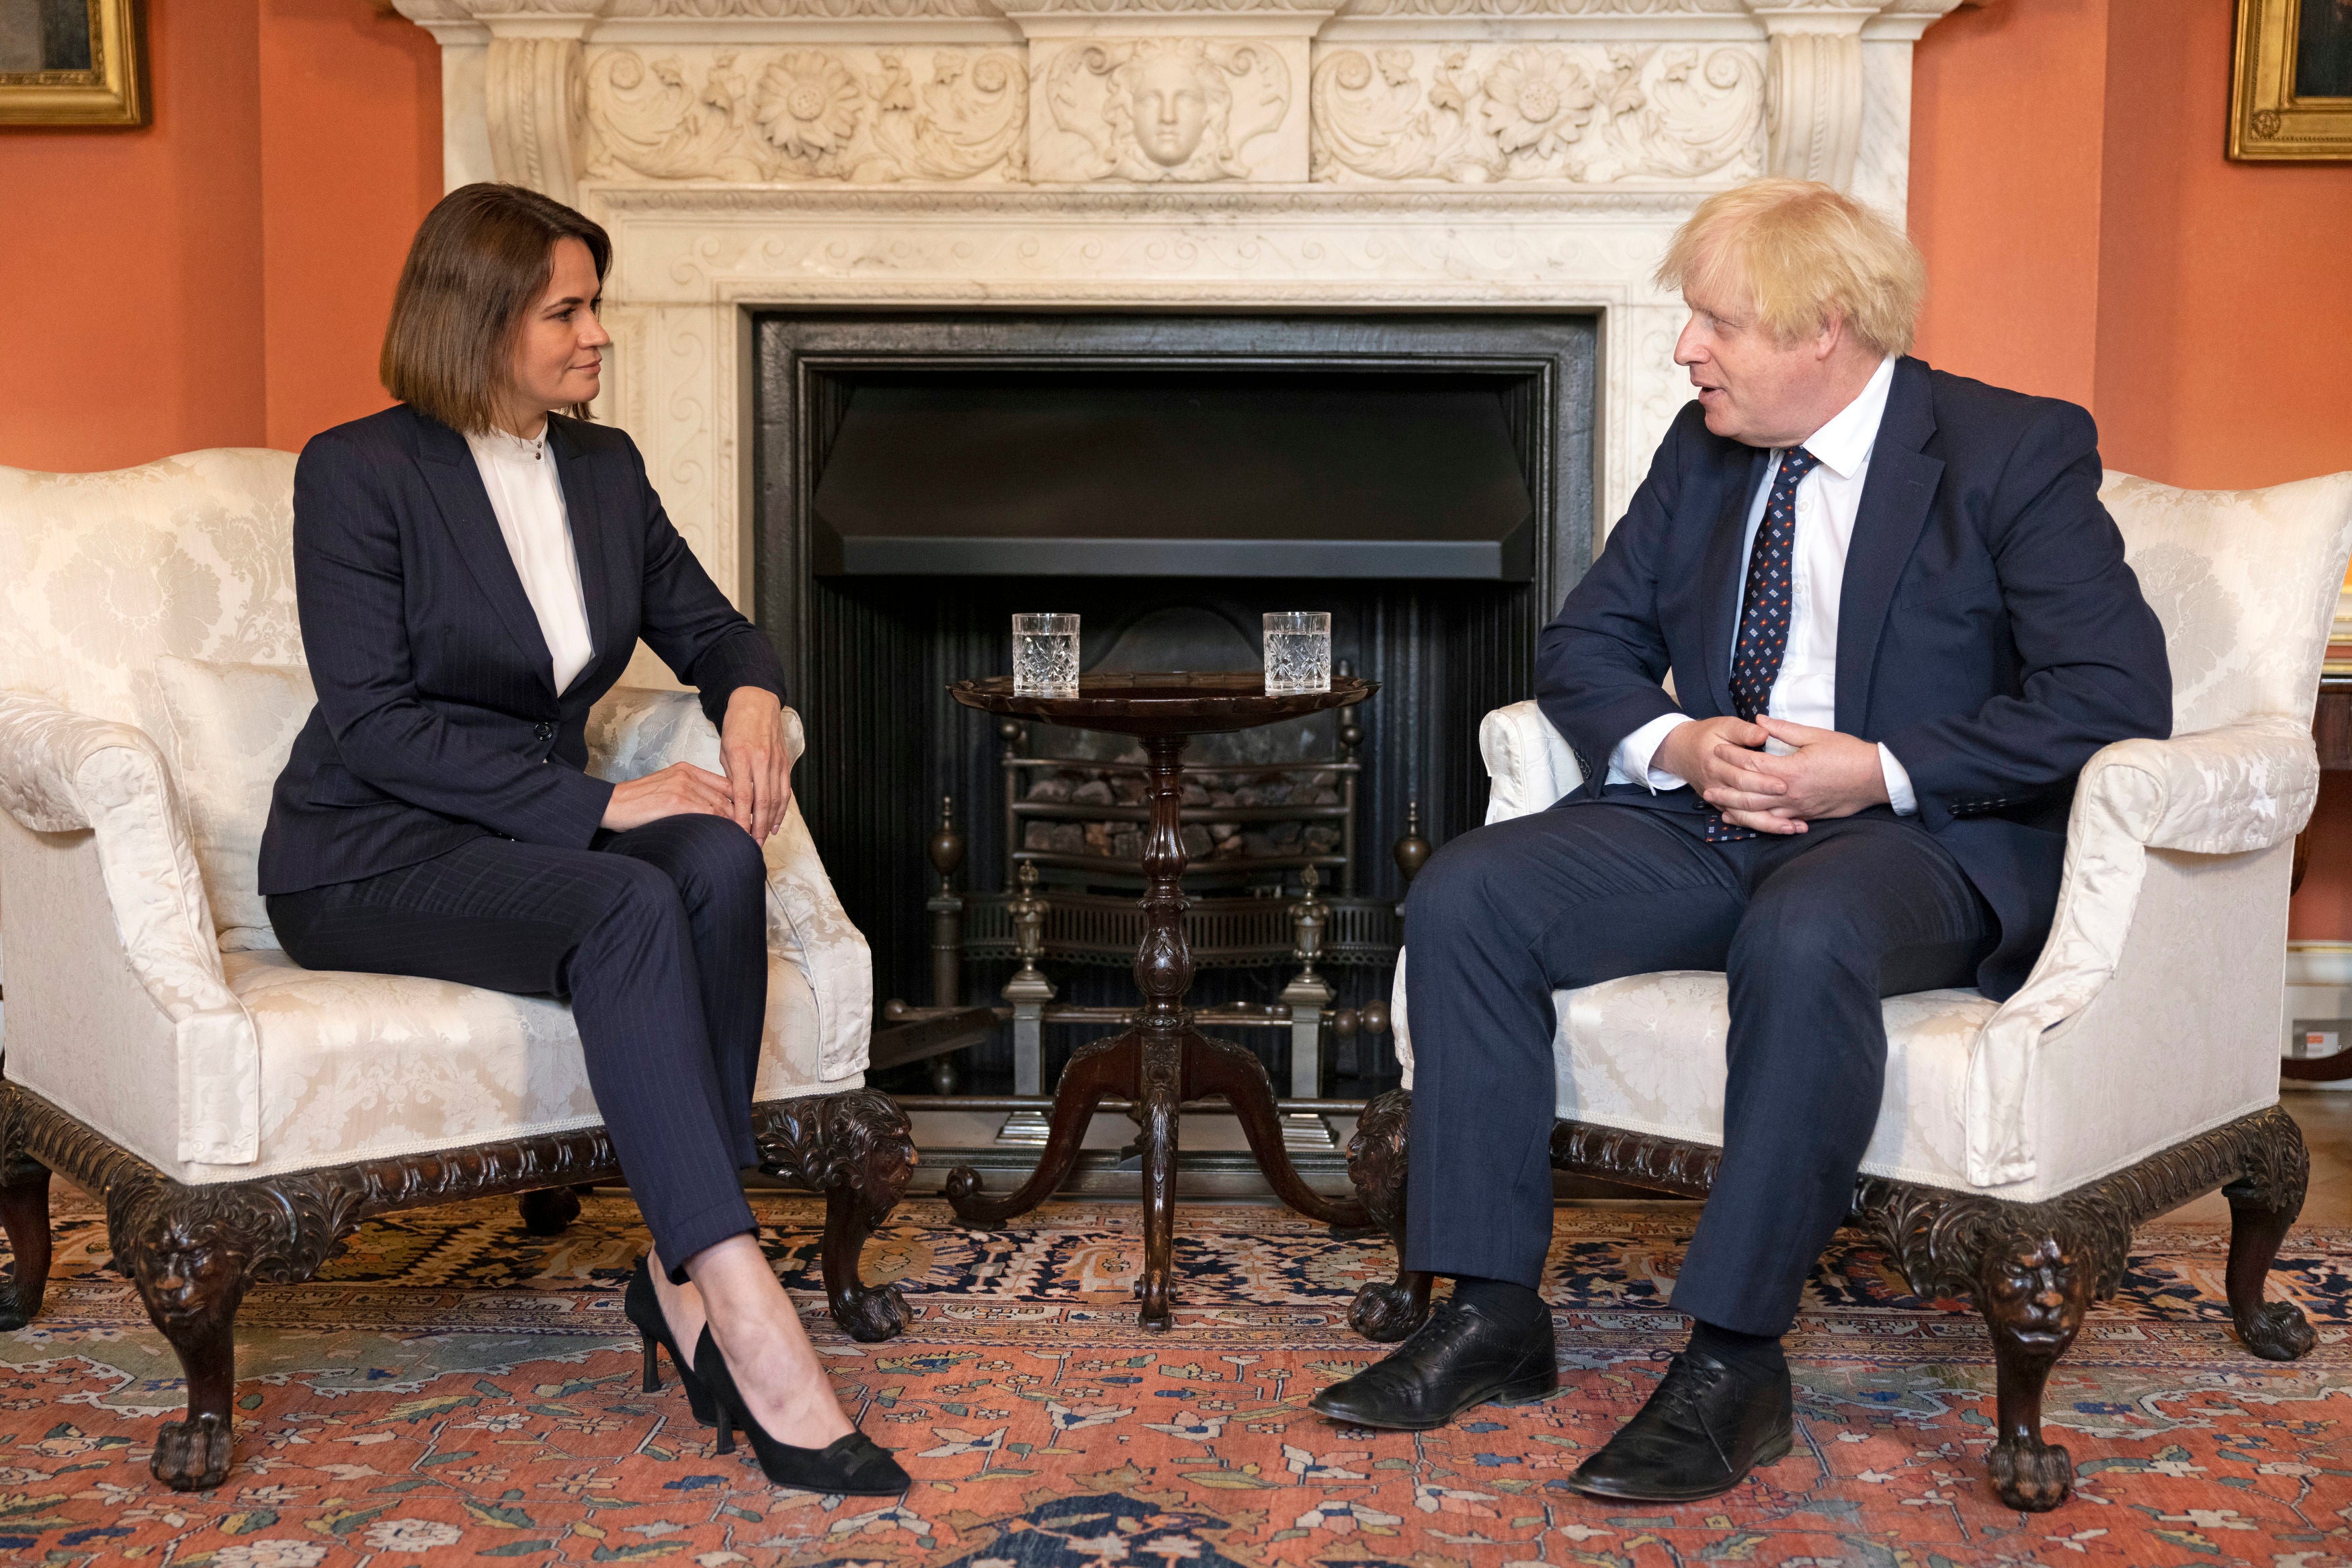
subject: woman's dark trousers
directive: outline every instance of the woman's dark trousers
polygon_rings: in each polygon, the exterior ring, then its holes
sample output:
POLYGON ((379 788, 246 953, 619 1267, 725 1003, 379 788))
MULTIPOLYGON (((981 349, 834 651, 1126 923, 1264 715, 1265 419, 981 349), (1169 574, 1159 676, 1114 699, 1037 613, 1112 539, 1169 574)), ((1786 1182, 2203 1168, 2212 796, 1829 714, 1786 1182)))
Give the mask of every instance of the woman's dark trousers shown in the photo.
POLYGON ((1610 801, 1558 807, 1467 833, 1444 846, 1414 881, 1406 909, 1408 1021, 1415 1061, 1404 1264, 1412 1270, 1539 1283, 1553 1221, 1549 1141, 1556 1103, 1554 991, 1664 969, 1726 971, 1730 1017, 1723 1160, 1672 1296, 1675 1309, 1723 1328, 1771 1336, 1786 1332, 1815 1260, 1848 1211, 1857 1170, 1880 1112, 1886 1068, 1883 996, 1971 983, 1995 923, 1958 865, 1927 831, 1885 810, 1811 824, 1805 834, 1711 843, 1674 814, 1610 801))
POLYGON ((552 848, 485 836, 430 861, 346 883, 268 898, 270 918, 288 953, 306 968, 410 975, 570 1000, 596 1103, 662 1260, 680 1281, 682 1262, 713 1244, 755 1228, 740 1175, 759 1159, 749 1116, 766 1004, 765 870, 757 842, 730 819, 682 814, 620 833, 599 832, 592 849, 552 848))

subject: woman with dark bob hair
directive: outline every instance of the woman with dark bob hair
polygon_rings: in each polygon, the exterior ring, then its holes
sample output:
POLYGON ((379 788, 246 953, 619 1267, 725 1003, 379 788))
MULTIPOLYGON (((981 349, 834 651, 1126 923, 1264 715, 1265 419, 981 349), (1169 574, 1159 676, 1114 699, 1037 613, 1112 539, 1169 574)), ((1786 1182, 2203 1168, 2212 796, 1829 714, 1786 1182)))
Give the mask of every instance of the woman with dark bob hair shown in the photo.
POLYGON ((647 1344, 668 1349, 699 1420, 744 1429, 772 1481, 820 1493, 897 1494, 907 1474, 844 1415, 757 1239, 740 1172, 759 1160, 749 1114, 766 1006, 764 842, 791 800, 780 665, 767 640, 720 594, 667 519, 630 438, 588 422, 608 337, 596 314, 611 246, 597 224, 520 186, 478 183, 450 193, 423 221, 398 283, 381 368, 396 406, 317 435, 301 453, 295 485, 294 554, 299 615, 318 701, 276 786, 260 857, 260 885, 285 950, 307 967, 403 974, 570 999, 593 1093, 654 1239, 654 1267, 640 1260, 625 1304, 647 1344), (724 777, 685 763, 615 786, 585 773, 588 710, 622 676, 640 637, 691 687, 721 733, 724 777))

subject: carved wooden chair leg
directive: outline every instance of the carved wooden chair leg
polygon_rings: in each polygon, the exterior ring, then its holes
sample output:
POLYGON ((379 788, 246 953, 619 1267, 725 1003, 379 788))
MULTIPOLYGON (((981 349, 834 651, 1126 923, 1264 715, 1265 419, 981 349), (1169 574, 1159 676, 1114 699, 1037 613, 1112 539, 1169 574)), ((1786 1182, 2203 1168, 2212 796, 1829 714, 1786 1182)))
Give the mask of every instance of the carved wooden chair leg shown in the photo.
POLYGON ((0 1294, 0 1332, 19 1329, 32 1322, 41 1310, 52 1256, 48 1202, 51 1174, 48 1168, 20 1151, 12 1151, 0 1160, 0 1228, 4 1227, 13 1259, 13 1272, 7 1290, 0 1294))
POLYGON ((1373 1221, 1388 1234, 1397 1252, 1398 1272, 1393 1281, 1369 1283, 1359 1291, 1349 1314, 1352 1328, 1377 1343, 1401 1341, 1423 1322, 1428 1312, 1432 1282, 1430 1275, 1402 1267, 1406 1208, 1407 1145, 1411 1106, 1410 1092, 1399 1089, 1381 1094, 1368 1104, 1346 1151, 1350 1180, 1373 1221))
POLYGON ((151 1455, 150 1469, 157 1479, 176 1490, 208 1490, 223 1484, 233 1462, 234 1322, 248 1280, 247 1260, 253 1243, 222 1216, 197 1212, 202 1197, 189 1201, 184 1189, 150 1187, 110 1194, 110 1233, 117 1267, 135 1283, 151 1320, 172 1345, 183 1367, 189 1393, 186 1419, 163 1423, 151 1455))
POLYGON ((827 1203, 821 1261, 832 1314, 854 1339, 869 1343, 901 1333, 908 1319, 903 1297, 896 1286, 867 1287, 859 1277, 864 1242, 901 1198, 917 1159, 909 1122, 895 1102, 877 1090, 858 1089, 838 1094, 754 1107, 761 1146, 769 1169, 825 1192, 827 1203))
POLYGON ((1978 1267, 1975 1298, 1990 1326, 1997 1366, 1997 1438, 1987 1458, 1993 1490, 2006 1505, 2028 1512, 2054 1509, 2070 1495, 2073 1475, 2070 1453, 2063 1446, 2046 1444, 2041 1437, 2042 1398, 2048 1374, 2078 1333, 2093 1289, 2092 1270, 2078 1260, 2079 1249, 2065 1237, 2042 1228, 2017 1228, 1988 1243, 1978 1267))
POLYGON ((2242 1140, 2245 1157, 2242 1177, 2221 1189, 2231 1207, 2232 1225, 2226 1280, 2228 1295, 2238 1334, 2248 1349, 2263 1358, 2283 1362, 2299 1359, 2312 1348, 2315 1334, 2301 1309, 2291 1302, 2264 1301, 2265 1281, 2279 1249, 2303 1205, 2308 1176, 2308 1154, 2298 1126, 2283 1109, 2273 1106, 2248 1127, 2242 1140))
POLYGON ((522 1226, 530 1235, 550 1237, 561 1234, 578 1218, 583 1207, 578 1190, 571 1186, 558 1186, 524 1192, 519 1196, 518 1205, 522 1226))

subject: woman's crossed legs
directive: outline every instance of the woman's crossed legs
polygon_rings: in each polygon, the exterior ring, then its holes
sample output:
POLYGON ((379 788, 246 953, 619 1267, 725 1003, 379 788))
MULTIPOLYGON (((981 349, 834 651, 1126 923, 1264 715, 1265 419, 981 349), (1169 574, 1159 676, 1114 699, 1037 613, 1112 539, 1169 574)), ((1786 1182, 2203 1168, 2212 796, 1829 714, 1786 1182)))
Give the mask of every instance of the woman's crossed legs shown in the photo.
POLYGON ((731 820, 683 814, 620 833, 600 832, 591 850, 529 844, 485 835, 437 858, 359 881, 268 899, 272 921, 289 955, 307 967, 423 976, 515 993, 570 998, 593 1094, 656 1245, 655 1283, 674 1333, 689 1356, 706 1317, 756 1417, 783 1442, 820 1448, 850 1428, 759 1245, 740 1172, 759 1160, 749 1118, 766 1001, 765 870, 757 842, 731 820))

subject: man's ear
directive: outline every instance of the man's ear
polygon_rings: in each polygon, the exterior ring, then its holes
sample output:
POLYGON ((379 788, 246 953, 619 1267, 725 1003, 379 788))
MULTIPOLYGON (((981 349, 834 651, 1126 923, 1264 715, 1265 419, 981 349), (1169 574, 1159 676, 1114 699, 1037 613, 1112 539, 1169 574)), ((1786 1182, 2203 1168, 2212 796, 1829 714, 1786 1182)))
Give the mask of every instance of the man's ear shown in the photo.
POLYGON ((1843 317, 1835 314, 1826 317, 1815 340, 1813 350, 1817 361, 1825 361, 1835 353, 1844 340, 1846 324, 1843 317))

